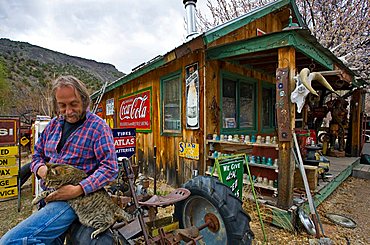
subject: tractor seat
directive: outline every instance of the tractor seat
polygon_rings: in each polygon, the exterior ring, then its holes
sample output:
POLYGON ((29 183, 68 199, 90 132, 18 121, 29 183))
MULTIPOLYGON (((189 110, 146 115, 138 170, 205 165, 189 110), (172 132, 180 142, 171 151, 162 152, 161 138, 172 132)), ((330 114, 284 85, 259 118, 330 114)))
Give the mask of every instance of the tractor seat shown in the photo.
POLYGON ((141 206, 154 207, 161 207, 171 205, 177 202, 181 201, 185 199, 191 194, 189 190, 185 188, 178 188, 165 196, 161 196, 153 195, 151 198, 144 202, 138 202, 141 206))

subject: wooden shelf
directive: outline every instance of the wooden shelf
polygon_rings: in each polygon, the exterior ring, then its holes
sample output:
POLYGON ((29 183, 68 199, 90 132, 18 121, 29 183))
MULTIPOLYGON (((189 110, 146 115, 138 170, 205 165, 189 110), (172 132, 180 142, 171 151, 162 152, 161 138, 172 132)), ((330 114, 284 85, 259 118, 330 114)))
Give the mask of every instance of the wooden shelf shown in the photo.
POLYGON ((209 140, 207 140, 207 143, 212 143, 225 144, 234 145, 251 146, 261 147, 276 148, 278 151, 278 144, 268 144, 248 143, 239 142, 229 141, 210 140, 209 140))
MULTIPOLYGON (((275 191, 277 191, 277 188, 266 185, 264 185, 260 183, 254 183, 254 185, 253 183, 254 187, 262 188, 265 189, 275 191)), ((249 181, 247 181, 243 180, 243 184, 251 185, 249 181)))
POLYGON ((247 164, 250 166, 252 166, 264 168, 276 170, 278 170, 278 167, 274 166, 271 166, 263 164, 249 163, 247 164))

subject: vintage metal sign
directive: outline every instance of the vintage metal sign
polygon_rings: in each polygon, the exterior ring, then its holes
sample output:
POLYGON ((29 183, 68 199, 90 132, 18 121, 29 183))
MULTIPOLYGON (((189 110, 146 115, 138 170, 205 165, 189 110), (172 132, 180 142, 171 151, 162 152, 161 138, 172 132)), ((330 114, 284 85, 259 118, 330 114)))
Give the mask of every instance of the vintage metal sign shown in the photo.
POLYGON ((146 132, 151 131, 151 108, 152 103, 151 92, 151 87, 127 96, 120 97, 119 102, 119 128, 134 128, 140 132, 146 132))
POLYGON ((103 107, 100 103, 98 107, 96 110, 95 114, 100 117, 103 118, 104 112, 103 111, 103 107))
POLYGON ((9 157, 3 158, 5 157, 0 157, 0 167, 2 167, 7 166, 5 167, 16 165, 17 162, 16 159, 17 161, 16 157, 12 156, 14 157, 9 157))
POLYGON ((18 168, 19 170, 18 166, 11 166, 9 167, 0 167, 0 178, 7 177, 16 176, 18 173, 18 168))
POLYGON ((114 98, 112 98, 107 100, 106 101, 106 116, 114 115, 114 98))
POLYGON ((179 156, 182 157, 188 158, 196 160, 199 160, 199 144, 193 143, 191 143, 179 142, 179 156))
POLYGON ((0 146, 7 145, 13 145, 17 143, 17 119, 8 119, 0 118, 0 146))
POLYGON ((0 201, 5 201, 14 197, 18 195, 18 211, 20 211, 20 187, 17 174, 18 176, 20 165, 20 155, 18 159, 18 165, 16 157, 19 155, 19 144, 20 144, 18 135, 19 123, 19 118, 6 117, 4 118, 0 118, 0 201))
POLYGON ((17 185, 17 177, 12 177, 10 178, 6 178, 0 179, 0 188, 5 188, 15 186, 17 185))
POLYGON ((199 127, 199 83, 198 68, 198 64, 196 63, 185 68, 186 70, 186 76, 185 80, 186 84, 186 128, 189 129, 198 129, 199 127))
POLYGON ((131 128, 126 128, 128 129, 112 129, 114 140, 114 141, 116 152, 117 157, 125 157, 129 158, 133 156, 135 154, 136 144, 136 133, 135 129, 131 128))
POLYGON ((23 146, 27 145, 30 141, 27 137, 23 136, 20 140, 21 145, 23 146))
POLYGON ((0 157, 15 156, 19 155, 18 154, 18 146, 9 146, 7 147, 0 147, 0 157))
POLYGON ((7 188, 0 188, 0 199, 7 199, 11 197, 14 197, 18 195, 18 190, 17 186, 13 186, 15 187, 7 188))

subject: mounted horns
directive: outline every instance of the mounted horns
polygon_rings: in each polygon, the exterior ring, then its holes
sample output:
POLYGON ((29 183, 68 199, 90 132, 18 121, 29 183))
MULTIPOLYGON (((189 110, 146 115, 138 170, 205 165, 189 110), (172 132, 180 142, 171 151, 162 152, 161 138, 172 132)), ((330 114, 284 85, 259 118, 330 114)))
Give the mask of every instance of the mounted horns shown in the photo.
POLYGON ((299 74, 299 78, 303 85, 313 94, 317 96, 319 96, 316 91, 312 88, 311 83, 314 80, 318 81, 320 83, 326 88, 331 91, 335 93, 334 89, 332 87, 322 75, 318 72, 314 72, 310 73, 310 70, 307 68, 303 68, 299 74))

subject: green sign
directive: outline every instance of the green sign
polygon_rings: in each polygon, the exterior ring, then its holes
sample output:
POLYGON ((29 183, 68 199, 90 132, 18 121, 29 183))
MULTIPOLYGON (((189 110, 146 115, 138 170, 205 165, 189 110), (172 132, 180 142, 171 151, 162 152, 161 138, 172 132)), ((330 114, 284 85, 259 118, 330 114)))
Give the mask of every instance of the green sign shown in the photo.
POLYGON ((215 161, 215 167, 217 170, 220 181, 230 187, 232 191, 235 195, 241 199, 242 197, 243 177, 244 169, 243 167, 245 163, 245 154, 238 154, 238 155, 216 158, 215 161))

